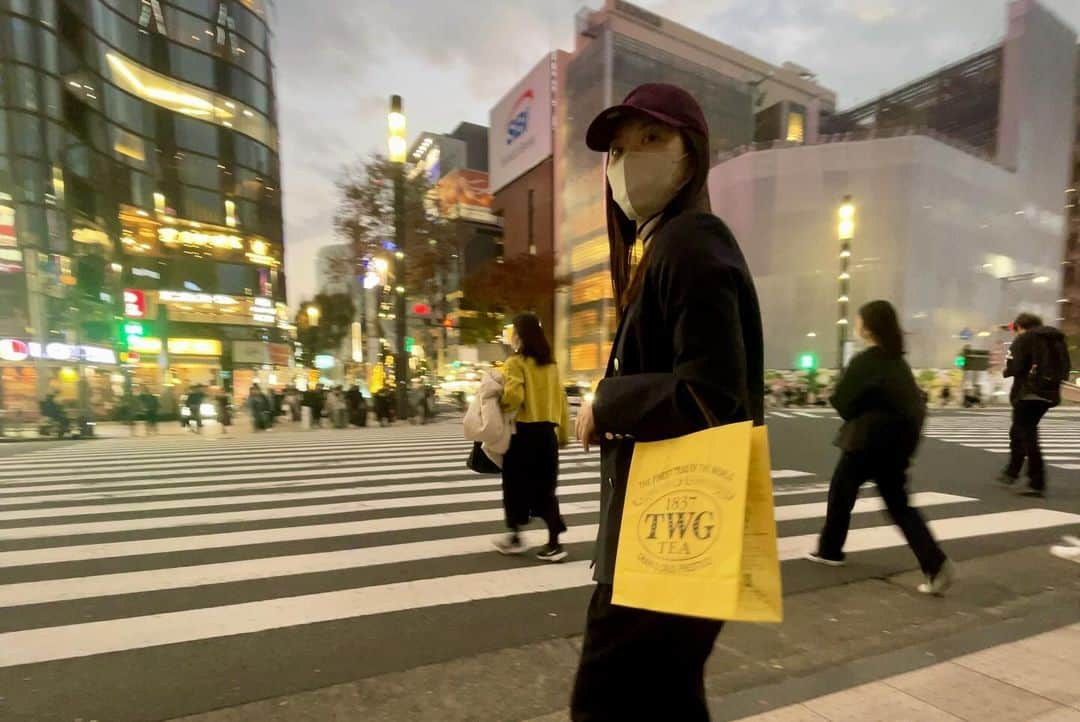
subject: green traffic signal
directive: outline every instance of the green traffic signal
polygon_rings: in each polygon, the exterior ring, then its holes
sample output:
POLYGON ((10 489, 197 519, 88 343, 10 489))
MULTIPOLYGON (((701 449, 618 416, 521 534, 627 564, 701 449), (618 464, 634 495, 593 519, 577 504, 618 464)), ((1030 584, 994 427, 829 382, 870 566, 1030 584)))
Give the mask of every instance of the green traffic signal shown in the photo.
POLYGON ((805 353, 800 355, 798 362, 798 368, 802 370, 814 370, 818 365, 816 356, 812 353, 805 353))
POLYGON ((964 368, 966 365, 966 357, 962 355, 956 357, 954 363, 957 368, 964 368))

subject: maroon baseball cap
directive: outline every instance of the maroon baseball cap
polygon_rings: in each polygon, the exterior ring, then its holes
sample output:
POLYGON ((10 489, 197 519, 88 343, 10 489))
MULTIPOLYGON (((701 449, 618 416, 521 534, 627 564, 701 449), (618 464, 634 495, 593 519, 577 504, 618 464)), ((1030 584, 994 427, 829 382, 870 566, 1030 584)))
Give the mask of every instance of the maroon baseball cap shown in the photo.
POLYGON ((586 134, 586 144, 592 151, 608 152, 616 128, 621 121, 632 116, 645 116, 680 130, 689 130, 708 138, 708 126, 701 108, 695 99, 685 90, 674 85, 662 83, 646 83, 637 87, 619 104, 602 111, 591 123, 586 134))

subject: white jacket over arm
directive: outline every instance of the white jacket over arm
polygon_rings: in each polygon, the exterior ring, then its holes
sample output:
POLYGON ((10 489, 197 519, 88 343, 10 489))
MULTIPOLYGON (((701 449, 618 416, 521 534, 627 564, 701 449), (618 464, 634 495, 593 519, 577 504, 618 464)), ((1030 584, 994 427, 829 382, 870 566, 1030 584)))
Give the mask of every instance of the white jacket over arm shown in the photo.
POLYGON ((501 468, 503 458, 509 447, 514 430, 513 418, 502 411, 499 403, 503 388, 503 376, 497 371, 489 371, 482 377, 480 386, 464 417, 464 435, 467 440, 481 442, 484 453, 497 465, 501 468))

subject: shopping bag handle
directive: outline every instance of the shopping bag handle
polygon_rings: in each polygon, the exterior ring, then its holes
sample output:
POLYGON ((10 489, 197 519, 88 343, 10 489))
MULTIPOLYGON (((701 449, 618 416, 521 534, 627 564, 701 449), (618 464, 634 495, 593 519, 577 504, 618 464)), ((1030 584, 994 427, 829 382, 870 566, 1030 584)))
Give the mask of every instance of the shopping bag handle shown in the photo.
POLYGON ((688 391, 694 400, 710 428, 722 425, 719 420, 707 406, 703 401, 692 385, 688 383, 687 386, 688 391))

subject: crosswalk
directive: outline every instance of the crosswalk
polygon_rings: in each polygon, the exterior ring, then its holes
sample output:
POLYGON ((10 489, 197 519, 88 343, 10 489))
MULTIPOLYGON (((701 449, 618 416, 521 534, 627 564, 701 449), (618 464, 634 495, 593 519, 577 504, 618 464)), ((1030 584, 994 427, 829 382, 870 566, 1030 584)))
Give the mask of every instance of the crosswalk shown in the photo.
MULTIPOLYGON (((259 635, 324 622, 361 619, 493 600, 506 602, 590 586, 589 562, 599 508, 599 457, 575 446, 562 454, 559 492, 571 561, 557 565, 495 555, 489 541, 502 527, 500 479, 470 473, 463 467, 469 445, 462 440, 459 422, 426 427, 310 432, 276 432, 241 438, 193 437, 114 440, 42 450, 0 461, 0 669, 228 638, 255 645, 259 635)), ((935 510, 934 532, 944 540, 1079 525, 1080 515, 1040 508, 993 511, 975 497, 936 491, 915 492, 912 503, 935 510)), ((815 541, 811 530, 824 515, 828 486, 810 474, 793 468, 774 470, 781 559, 799 560, 815 541)), ((857 554, 903 546, 901 534, 877 514, 884 508, 877 496, 859 498, 847 550, 857 554)), ((525 535, 529 544, 540 545, 546 533, 534 528, 525 535)))
MULTIPOLYGON (((1007 407, 974 410, 932 410, 924 429, 924 437, 996 454, 1007 454, 1009 450, 1009 432, 1011 413, 1007 407)), ((1080 470, 1080 409, 1073 407, 1062 407, 1051 410, 1039 427, 1042 450, 1047 464, 1052 467, 1069 470, 1080 470)), ((766 411, 766 419, 810 419, 839 421, 839 417, 832 409, 810 408, 785 408, 766 411)))
MULTIPOLYGON (((968 414, 931 416, 926 425, 923 436, 936 440, 1005 456, 1009 451, 1010 416, 1008 412, 987 412, 981 411, 968 414)), ((1080 418, 1064 410, 1054 409, 1044 418, 1039 427, 1040 444, 1047 466, 1069 470, 1080 470, 1080 418)))

